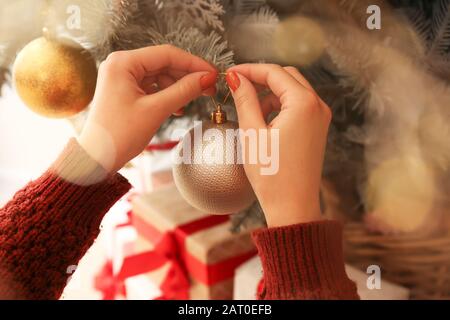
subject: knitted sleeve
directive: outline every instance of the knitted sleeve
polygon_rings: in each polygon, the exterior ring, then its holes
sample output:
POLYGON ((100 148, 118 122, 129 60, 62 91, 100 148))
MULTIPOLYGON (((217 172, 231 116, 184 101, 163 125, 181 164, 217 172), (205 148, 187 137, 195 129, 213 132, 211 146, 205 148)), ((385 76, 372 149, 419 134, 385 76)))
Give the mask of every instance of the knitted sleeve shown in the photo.
POLYGON ((254 232, 253 237, 262 261, 263 271, 263 278, 258 294, 258 299, 359 299, 355 283, 348 278, 345 271, 342 244, 342 227, 337 221, 320 221, 283 227, 263 229, 254 232))
POLYGON ((103 168, 91 159, 78 144, 75 139, 72 139, 55 163, 41 177, 25 186, 0 211, 0 299, 58 299, 62 292, 70 275, 66 269, 71 265, 76 265, 98 235, 101 220, 110 207, 130 189, 129 183, 119 174, 107 175, 103 168))

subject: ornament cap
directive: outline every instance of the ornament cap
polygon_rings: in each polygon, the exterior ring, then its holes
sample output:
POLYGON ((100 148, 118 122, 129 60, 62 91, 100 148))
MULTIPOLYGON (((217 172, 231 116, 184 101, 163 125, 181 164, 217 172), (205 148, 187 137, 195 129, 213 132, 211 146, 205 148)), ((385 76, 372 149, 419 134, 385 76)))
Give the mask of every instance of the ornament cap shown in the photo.
POLYGON ((42 30, 42 32, 43 38, 49 41, 52 41, 56 40, 56 36, 55 32, 51 30, 47 27, 43 27, 42 30))
POLYGON ((226 112, 222 110, 222 109, 220 105, 217 105, 216 110, 211 113, 211 119, 213 123, 218 124, 222 124, 227 122, 227 119, 226 112))

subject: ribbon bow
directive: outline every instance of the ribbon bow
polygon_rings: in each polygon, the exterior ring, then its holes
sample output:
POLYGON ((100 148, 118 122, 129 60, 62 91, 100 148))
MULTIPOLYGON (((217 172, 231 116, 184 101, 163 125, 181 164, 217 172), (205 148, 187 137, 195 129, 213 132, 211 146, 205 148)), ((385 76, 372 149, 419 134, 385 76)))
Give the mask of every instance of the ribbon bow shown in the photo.
POLYGON ((112 300, 119 296, 126 297, 125 279, 144 273, 153 271, 158 269, 168 262, 171 264, 166 276, 159 287, 163 295, 155 299, 162 300, 184 300, 188 299, 189 279, 180 257, 177 242, 175 238, 174 232, 166 232, 159 240, 152 251, 127 257, 124 261, 119 273, 114 274, 111 260, 107 262, 95 279, 95 288, 103 293, 103 300, 112 300))
MULTIPOLYGON (((186 251, 185 242, 186 237, 198 231, 223 223, 228 220, 228 216, 207 216, 197 220, 189 222, 174 229, 162 233, 158 230, 144 221, 139 216, 133 215, 132 217, 133 223, 138 233, 156 245, 152 251, 143 253, 136 256, 134 261, 129 260, 129 267, 135 269, 140 264, 145 265, 145 272, 141 269, 139 273, 143 273, 155 270, 170 262, 170 268, 160 286, 162 295, 159 299, 176 299, 185 300, 189 298, 189 291, 190 283, 186 263, 187 260, 192 260, 186 251)), ((128 268, 124 265, 123 270, 128 268)))
POLYGON ((180 254, 179 246, 176 239, 175 232, 169 231, 161 236, 152 251, 143 253, 135 256, 128 260, 124 264, 120 273, 122 277, 129 277, 131 272, 138 274, 153 271, 158 269, 167 263, 170 263, 170 267, 164 279, 160 285, 160 289, 163 295, 156 299, 163 300, 185 300, 189 298, 188 293, 190 282, 180 254))
POLYGON ((121 296, 126 297, 126 290, 123 279, 119 279, 118 277, 114 275, 112 263, 109 259, 102 268, 99 274, 96 275, 94 281, 94 287, 103 294, 102 300, 113 300, 117 298, 115 297, 121 296))

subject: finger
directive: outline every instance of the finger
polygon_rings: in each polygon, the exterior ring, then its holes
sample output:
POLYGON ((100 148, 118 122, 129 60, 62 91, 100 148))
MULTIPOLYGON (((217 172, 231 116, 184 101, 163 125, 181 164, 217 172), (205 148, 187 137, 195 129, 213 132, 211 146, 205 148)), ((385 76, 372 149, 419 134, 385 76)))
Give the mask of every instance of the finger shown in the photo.
MULTIPOLYGON (((163 90, 174 84, 177 81, 170 76, 165 74, 161 74, 157 76, 157 81, 159 90, 163 90)), ((175 116, 183 116, 184 112, 184 108, 180 108, 180 109, 172 114, 175 116)))
POLYGON ((171 78, 175 81, 185 76, 189 72, 172 69, 163 68, 165 69, 161 69, 147 73, 144 79, 150 78, 157 79, 158 77, 163 75, 171 78))
POLYGON ((170 76, 175 79, 179 79, 186 75, 189 72, 181 70, 174 69, 169 67, 165 67, 167 68, 156 69, 146 73, 145 77, 152 76, 157 76, 161 74, 166 74, 170 76))
POLYGON ((202 94, 204 96, 215 96, 217 94, 217 90, 216 86, 212 86, 214 87, 211 87, 203 91, 202 94))
POLYGON ((226 78, 226 80, 230 88, 236 106, 240 128, 244 130, 251 128, 265 128, 266 126, 256 90, 251 82, 246 78, 236 72, 228 72, 226 78))
POLYGON ((183 107, 181 108, 177 111, 172 114, 173 115, 179 117, 184 115, 184 109, 183 107))
POLYGON ((272 64, 242 64, 231 68, 227 71, 236 71, 251 81, 261 85, 265 85, 269 87, 276 96, 282 100, 286 98, 286 96, 294 96, 298 98, 308 90, 302 85, 285 70, 280 66, 272 64))
POLYGON ((136 78, 140 80, 147 74, 153 71, 165 68, 171 68, 188 72, 211 71, 215 71, 214 67, 204 60, 178 48, 170 45, 160 45, 158 46, 151 46, 134 50, 124 51, 118 51, 109 55, 107 59, 118 68, 124 71, 131 71, 136 78))
POLYGON ((185 76, 170 86, 152 95, 146 96, 139 99, 138 104, 149 110, 155 117, 159 116, 161 121, 168 117, 171 113, 176 113, 179 109, 183 107, 193 100, 199 97, 203 91, 215 84, 217 77, 217 72, 194 72, 185 76))
POLYGON ((173 78, 176 79, 180 79, 185 76, 188 72, 180 70, 173 69, 169 69, 165 72, 173 78))
POLYGON ((299 72, 297 68, 290 66, 286 67, 284 67, 285 70, 299 82, 305 87, 310 90, 316 95, 321 106, 325 108, 329 108, 328 106, 320 97, 316 92, 307 79, 299 72))
POLYGON ((307 79, 299 72, 297 68, 290 66, 286 66, 288 67, 284 67, 285 70, 300 83, 306 88, 311 90, 314 92, 315 92, 314 88, 311 85, 307 79))

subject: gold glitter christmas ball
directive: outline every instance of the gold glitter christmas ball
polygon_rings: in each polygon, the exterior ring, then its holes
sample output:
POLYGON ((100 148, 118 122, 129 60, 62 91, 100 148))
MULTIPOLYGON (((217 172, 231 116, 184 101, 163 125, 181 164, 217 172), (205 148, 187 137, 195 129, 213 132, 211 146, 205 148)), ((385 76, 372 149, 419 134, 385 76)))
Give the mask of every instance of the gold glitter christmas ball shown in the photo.
POLYGON ((95 91, 97 75, 96 63, 92 56, 78 44, 68 39, 55 40, 42 37, 32 41, 21 50, 16 59, 13 69, 13 73, 15 89, 22 100, 31 110, 41 115, 52 118, 60 118, 72 116, 86 108, 92 99, 95 91))
POLYGON ((205 121, 190 130, 185 136, 175 151, 180 163, 175 164, 173 168, 174 181, 180 193, 187 202, 199 210, 213 214, 229 214, 238 212, 250 206, 256 199, 253 191, 244 171, 243 165, 238 163, 238 155, 239 141, 236 135, 238 124, 230 121, 218 124, 211 121, 205 121))

